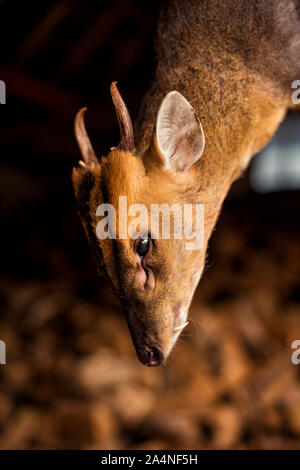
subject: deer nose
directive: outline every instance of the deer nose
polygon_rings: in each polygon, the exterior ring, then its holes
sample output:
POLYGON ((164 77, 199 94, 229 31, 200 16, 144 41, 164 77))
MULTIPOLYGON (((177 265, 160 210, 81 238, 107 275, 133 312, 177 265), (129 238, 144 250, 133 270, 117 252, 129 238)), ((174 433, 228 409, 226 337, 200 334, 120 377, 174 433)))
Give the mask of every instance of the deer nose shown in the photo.
POLYGON ((151 347, 144 350, 144 352, 143 356, 145 365, 149 367, 159 366, 163 363, 164 359, 164 354, 162 350, 159 347, 155 346, 151 346, 151 347))

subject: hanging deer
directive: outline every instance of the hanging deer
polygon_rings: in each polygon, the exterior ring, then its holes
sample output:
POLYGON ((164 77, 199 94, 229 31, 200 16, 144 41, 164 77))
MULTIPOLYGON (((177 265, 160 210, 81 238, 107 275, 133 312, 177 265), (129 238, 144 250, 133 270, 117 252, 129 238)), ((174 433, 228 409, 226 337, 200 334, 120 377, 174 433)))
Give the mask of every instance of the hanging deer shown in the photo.
POLYGON ((292 81, 300 78, 300 0, 171 0, 162 3, 159 17, 156 43, 157 65, 153 81, 143 100, 134 130, 129 113, 114 81, 111 86, 111 93, 120 128, 120 144, 105 156, 97 157, 87 134, 84 123, 84 108, 77 113, 75 124, 75 133, 83 158, 78 167, 74 168, 72 178, 80 216, 99 268, 106 274, 123 307, 138 357, 146 366, 157 366, 165 361, 186 324, 189 306, 203 271, 208 240, 216 223, 222 204, 233 181, 242 174, 252 157, 269 142, 289 108, 300 108, 291 101, 292 81), (150 225, 140 238, 98 239, 96 229, 100 217, 95 214, 100 203, 112 204, 118 213, 120 195, 127 195, 128 204, 142 203, 148 208, 153 204, 178 204, 199 203, 204 205, 204 236, 202 249, 195 251, 186 250, 184 239, 153 239, 150 225))

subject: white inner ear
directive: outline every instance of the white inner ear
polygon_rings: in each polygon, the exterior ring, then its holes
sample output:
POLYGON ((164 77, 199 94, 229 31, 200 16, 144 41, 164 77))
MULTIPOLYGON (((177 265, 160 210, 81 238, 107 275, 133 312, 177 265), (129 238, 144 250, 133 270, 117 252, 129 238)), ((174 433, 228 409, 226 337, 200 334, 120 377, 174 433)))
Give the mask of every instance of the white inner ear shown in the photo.
POLYGON ((168 93, 162 102, 157 116, 156 127, 156 133, 158 145, 161 152, 165 159, 167 168, 171 167, 180 171, 186 170, 192 166, 201 156, 203 152, 205 144, 205 139, 202 127, 199 119, 194 109, 188 101, 177 91, 173 91, 168 93))

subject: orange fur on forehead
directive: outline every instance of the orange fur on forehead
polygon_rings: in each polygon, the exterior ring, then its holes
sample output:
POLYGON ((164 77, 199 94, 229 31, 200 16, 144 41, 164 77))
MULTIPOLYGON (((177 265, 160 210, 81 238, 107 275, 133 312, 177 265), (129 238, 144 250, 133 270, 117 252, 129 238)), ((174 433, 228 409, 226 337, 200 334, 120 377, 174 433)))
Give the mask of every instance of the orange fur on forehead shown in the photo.
POLYGON ((195 171, 176 173, 171 170, 164 167, 162 163, 152 165, 147 161, 147 157, 156 162, 158 157, 155 158, 156 148, 149 149, 150 154, 142 157, 123 150, 114 149, 105 157, 101 158, 101 175, 99 188, 101 192, 101 202, 113 204, 118 213, 119 201, 119 196, 126 196, 128 207, 132 204, 141 203, 147 205, 154 203, 164 204, 162 203, 189 202, 195 199, 197 191, 197 186, 195 183, 195 171))
POLYGON ((139 202, 137 199, 147 184, 148 180, 145 173, 145 169, 141 158, 130 153, 130 152, 117 149, 113 149, 107 156, 102 159, 101 164, 102 167, 101 182, 103 189, 106 193, 104 196, 105 202, 117 205, 118 199, 120 195, 126 195, 129 203, 139 202))

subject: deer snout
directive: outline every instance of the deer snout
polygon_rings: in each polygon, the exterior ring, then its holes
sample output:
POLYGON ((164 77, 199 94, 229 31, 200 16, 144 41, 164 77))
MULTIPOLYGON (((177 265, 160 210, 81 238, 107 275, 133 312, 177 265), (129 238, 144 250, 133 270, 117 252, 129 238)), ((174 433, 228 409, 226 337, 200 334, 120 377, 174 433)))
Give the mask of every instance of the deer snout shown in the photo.
POLYGON ((150 367, 159 366, 163 364, 167 354, 167 350, 163 336, 160 334, 157 322, 148 322, 145 324, 142 320, 137 318, 137 314, 133 315, 127 314, 127 321, 133 342, 138 358, 143 365, 150 367))
POLYGON ((145 365, 149 367, 159 366, 163 363, 164 359, 164 354, 161 348, 155 345, 149 346, 148 347, 147 345, 143 347, 145 348, 137 349, 138 356, 141 362, 145 365))

